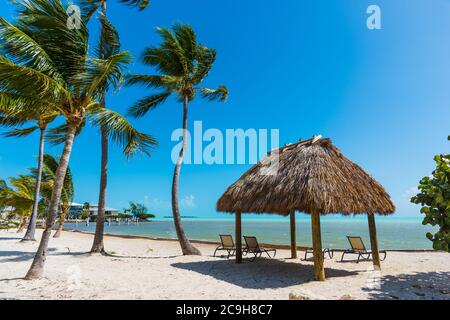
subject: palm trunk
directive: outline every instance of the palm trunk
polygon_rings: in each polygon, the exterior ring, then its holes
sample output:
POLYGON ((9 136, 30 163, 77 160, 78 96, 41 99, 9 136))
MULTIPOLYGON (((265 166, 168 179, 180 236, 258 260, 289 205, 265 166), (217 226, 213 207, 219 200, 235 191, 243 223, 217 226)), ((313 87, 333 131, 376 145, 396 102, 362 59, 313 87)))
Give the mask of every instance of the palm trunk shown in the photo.
POLYGON ((21 241, 35 241, 35 234, 39 202, 40 192, 40 188, 42 176, 43 161, 44 151, 45 137, 46 125, 40 128, 40 140, 39 147, 38 164, 38 168, 35 187, 34 199, 32 212, 26 233, 21 241))
POLYGON ((59 224, 57 229, 53 237, 54 238, 59 238, 63 229, 67 214, 67 213, 66 209, 62 208, 61 210, 61 214, 59 224))
MULTIPOLYGON (((108 136, 106 130, 103 128, 101 128, 101 143, 102 147, 101 166, 100 188, 99 193, 98 211, 96 223, 96 227, 93 245, 91 249, 91 253, 101 253, 105 252, 103 239, 104 233, 105 212, 106 202, 107 182, 108 160, 108 136)), ((103 97, 102 101, 102 105, 105 106, 105 100, 103 97)))
POLYGON ((175 168, 173 177, 172 192, 172 207, 174 222, 175 227, 178 239, 179 240, 183 255, 201 255, 201 252, 191 244, 186 235, 182 226, 182 223, 178 205, 178 193, 179 177, 184 154, 184 150, 186 146, 187 115, 188 111, 188 97, 185 97, 183 105, 183 129, 182 144, 178 159, 175 168))
POLYGON ((22 233, 25 228, 27 222, 26 218, 22 218, 17 231, 16 233, 22 233))
POLYGON ((59 208, 61 195, 65 177, 69 162, 75 135, 79 123, 73 123, 68 123, 69 126, 66 139, 59 165, 56 172, 56 176, 52 192, 51 200, 49 208, 49 212, 46 221, 46 226, 43 232, 40 243, 32 264, 25 278, 28 280, 40 278, 43 274, 49 240, 53 226, 54 225, 59 208))
MULTIPOLYGON (((108 166, 108 137, 107 132, 102 126, 101 131, 101 163, 100 186, 99 193, 98 210, 96 222, 96 227, 94 239, 93 244, 91 249, 91 253, 105 253, 103 240, 104 236, 105 209, 106 205, 107 180, 108 166)), ((102 0, 102 13, 106 18, 106 0, 102 0)), ((101 101, 101 105, 104 109, 106 106, 106 99, 103 93, 101 101)), ((101 33, 105 32, 103 25, 101 31, 101 33)))

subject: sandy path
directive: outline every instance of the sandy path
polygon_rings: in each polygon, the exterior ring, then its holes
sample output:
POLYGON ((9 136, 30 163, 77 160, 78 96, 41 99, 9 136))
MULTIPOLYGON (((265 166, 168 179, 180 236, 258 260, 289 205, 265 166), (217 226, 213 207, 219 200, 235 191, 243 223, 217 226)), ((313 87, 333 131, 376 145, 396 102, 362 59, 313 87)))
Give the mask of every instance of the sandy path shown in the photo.
POLYGON ((204 256, 181 256, 177 242, 105 237, 106 249, 115 256, 92 256, 87 254, 92 244, 92 235, 64 231, 60 238, 51 240, 44 279, 32 281, 21 280, 31 263, 37 243, 20 243, 18 235, 12 231, 0 231, 0 299, 256 299, 288 299, 291 292, 313 299, 339 299, 346 295, 356 299, 450 299, 450 254, 431 252, 417 253, 389 252, 381 273, 371 272, 371 262, 345 263, 338 262, 340 255, 325 261, 327 281, 322 283, 312 281, 312 262, 288 259, 289 251, 279 249, 276 260, 260 259, 253 263, 247 262, 237 266, 232 260, 212 257, 214 245, 197 245, 204 256))

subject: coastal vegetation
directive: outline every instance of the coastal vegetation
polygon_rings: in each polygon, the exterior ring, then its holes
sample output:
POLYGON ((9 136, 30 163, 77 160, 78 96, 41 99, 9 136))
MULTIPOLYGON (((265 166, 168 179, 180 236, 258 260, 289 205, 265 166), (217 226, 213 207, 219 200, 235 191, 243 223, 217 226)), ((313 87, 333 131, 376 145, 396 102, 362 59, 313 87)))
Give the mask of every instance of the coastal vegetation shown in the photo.
POLYGON ((137 118, 141 117, 165 102, 170 96, 175 95, 182 105, 182 142, 173 175, 172 190, 172 212, 177 236, 184 255, 201 255, 200 251, 192 245, 187 237, 182 224, 178 201, 179 177, 185 151, 188 120, 188 106, 198 94, 209 101, 226 101, 228 94, 228 90, 223 84, 214 89, 203 87, 198 87, 203 80, 207 77, 214 64, 217 54, 216 50, 207 47, 197 42, 197 35, 191 26, 186 24, 175 24, 172 29, 158 28, 157 32, 162 37, 162 42, 159 47, 150 47, 144 50, 141 61, 146 65, 155 68, 160 73, 155 75, 139 74, 131 75, 127 81, 127 85, 141 85, 147 88, 154 88, 160 91, 143 98, 135 103, 129 110, 130 115, 137 118))
MULTIPOLYGON (((26 137, 38 130, 40 135, 38 149, 37 171, 34 189, 32 210, 26 232, 22 241, 35 241, 35 233, 39 202, 40 187, 42 176, 43 161, 45 146, 45 137, 49 124, 56 119, 58 112, 48 105, 44 103, 37 108, 32 109, 26 108, 16 108, 16 104, 25 103, 13 96, 8 96, 4 91, 3 96, 7 101, 0 104, 0 126, 13 127, 9 132, 3 133, 7 137, 26 137), (32 123, 25 128, 22 126, 32 123), (10 99, 13 101, 8 101, 10 99)), ((0 35, 7 41, 11 41, 22 35, 18 33, 15 27, 0 17, 0 35)), ((39 100, 34 104, 39 104, 39 100)), ((18 59, 22 58, 19 55, 18 59)))
POLYGON ((436 163, 436 167, 431 176, 424 177, 420 182, 418 187, 419 193, 410 200, 414 203, 421 205, 421 213, 425 215, 423 222, 424 225, 438 226, 438 230, 434 233, 428 232, 426 236, 433 244, 433 249, 450 252, 450 154, 441 154, 434 157, 436 163))
MULTIPOLYGON (((85 20, 80 22, 80 28, 71 30, 67 28, 68 14, 61 0, 34 0, 25 2, 16 3, 18 11, 17 21, 0 30, 1 47, 5 48, 0 56, 0 84, 3 101, 2 113, 12 117, 17 112, 39 109, 42 104, 50 107, 65 119, 65 123, 59 130, 64 146, 58 165, 46 222, 46 226, 33 262, 26 279, 38 278, 42 275, 50 234, 58 214, 61 195, 75 136, 84 126, 88 122, 105 129, 109 137, 123 146, 124 154, 128 157, 138 152, 148 154, 156 142, 154 138, 138 131, 121 115, 101 106, 99 99, 105 87, 118 88, 123 79, 124 69, 131 59, 130 53, 123 51, 103 59, 90 56, 88 49, 89 35, 85 20), (42 101, 37 106, 33 103, 37 100, 42 101)), ((97 52, 101 49, 97 47, 97 52)))
POLYGON ((148 208, 143 204, 131 201, 129 203, 129 208, 125 209, 124 208, 124 213, 130 215, 131 215, 135 218, 140 220, 144 220, 152 218, 155 218, 155 215, 148 213, 148 208))
MULTIPOLYGON (((0 208, 9 208, 6 218, 10 220, 15 218, 19 218, 19 227, 17 232, 21 233, 34 213, 35 188, 39 173, 37 168, 30 168, 28 174, 23 174, 9 178, 9 185, 4 180, 0 180, 0 208)), ((36 220, 39 216, 45 218, 51 198, 52 191, 55 181, 58 162, 52 155, 44 154, 43 159, 40 186, 40 193, 38 197, 39 201, 37 207, 36 220)), ((69 167, 64 181, 59 212, 59 225, 55 233, 54 237, 59 237, 63 227, 69 208, 74 196, 74 191, 72 175, 69 167)))

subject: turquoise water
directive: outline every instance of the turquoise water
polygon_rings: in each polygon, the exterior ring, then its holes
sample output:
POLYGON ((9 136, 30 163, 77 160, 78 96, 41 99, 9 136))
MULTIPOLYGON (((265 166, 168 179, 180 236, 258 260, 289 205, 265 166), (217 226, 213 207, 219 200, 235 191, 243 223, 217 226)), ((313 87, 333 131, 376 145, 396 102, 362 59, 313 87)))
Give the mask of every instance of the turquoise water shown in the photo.
MULTIPOLYGON (((380 249, 432 249, 431 243, 425 236, 426 232, 433 231, 432 227, 421 225, 422 217, 403 217, 389 216, 387 217, 377 217, 377 230, 380 249)), ((348 247, 346 235, 358 235, 362 237, 368 247, 370 243, 366 216, 347 217, 339 216, 324 216, 321 220, 323 247, 344 248, 348 247)), ((290 244, 290 232, 289 219, 282 218, 268 219, 258 219, 244 215, 242 221, 242 235, 255 235, 261 243, 290 244)), ((218 241, 218 234, 234 234, 234 220, 231 216, 226 219, 184 219, 183 223, 187 234, 190 239, 218 241)), ((105 232, 120 235, 133 235, 163 238, 177 238, 172 220, 168 219, 159 219, 136 225, 117 224, 113 223, 109 226, 105 226, 105 232)), ((299 215, 297 219, 297 243, 301 246, 311 246, 311 228, 309 216, 299 215)), ((65 229, 72 229, 91 232, 95 232, 95 222, 86 227, 83 223, 76 224, 66 224, 65 229)))

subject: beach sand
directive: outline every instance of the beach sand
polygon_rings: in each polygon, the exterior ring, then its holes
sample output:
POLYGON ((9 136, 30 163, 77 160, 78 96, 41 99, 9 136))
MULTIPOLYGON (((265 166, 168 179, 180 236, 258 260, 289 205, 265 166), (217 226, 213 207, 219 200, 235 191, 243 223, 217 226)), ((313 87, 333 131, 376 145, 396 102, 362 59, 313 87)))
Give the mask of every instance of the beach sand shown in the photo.
MULTIPOLYGON (((0 231, 0 299, 230 299, 288 299, 290 295, 302 299, 450 299, 450 254, 437 252, 389 252, 380 272, 372 272, 372 263, 339 262, 340 254, 336 254, 332 260, 327 258, 325 262, 327 280, 323 282, 313 282, 313 265, 311 261, 291 260, 289 250, 278 250, 276 259, 259 259, 254 262, 245 261, 240 265, 235 264, 233 259, 217 258, 212 257, 215 246, 206 244, 196 244, 204 256, 182 256, 177 242, 140 239, 128 239, 105 236, 105 246, 110 255, 106 256, 88 254, 93 240, 93 235, 64 231, 60 238, 51 240, 43 279, 30 281, 22 280, 32 261, 38 243, 19 243, 21 235, 11 231, 0 231)), ((42 231, 38 229, 38 240, 42 231)), ((299 252, 299 256, 303 257, 303 252, 299 252)))

